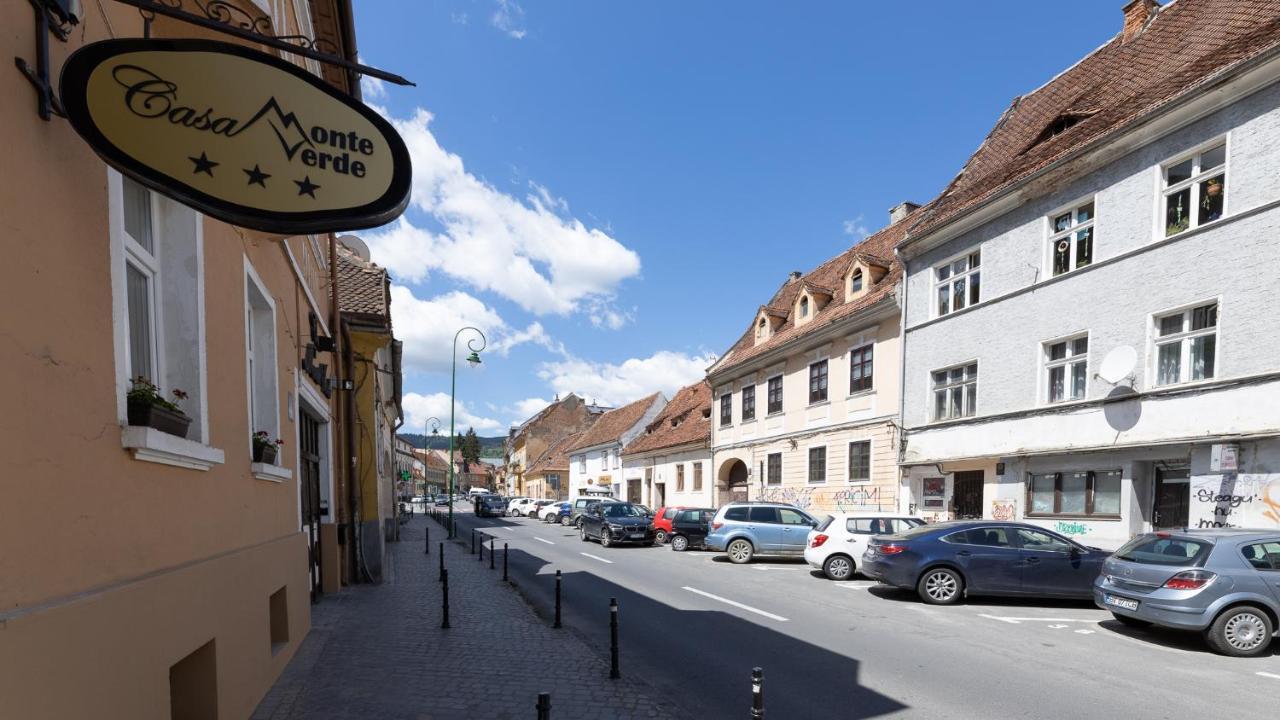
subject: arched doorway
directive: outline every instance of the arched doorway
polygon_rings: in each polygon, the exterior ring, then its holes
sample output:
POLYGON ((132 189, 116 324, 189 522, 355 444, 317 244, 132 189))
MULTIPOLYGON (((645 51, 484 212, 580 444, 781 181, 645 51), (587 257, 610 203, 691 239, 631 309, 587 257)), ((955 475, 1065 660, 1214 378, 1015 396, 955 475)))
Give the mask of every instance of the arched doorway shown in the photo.
POLYGON ((746 501, 748 497, 748 469, 743 461, 734 458, 728 460, 722 465, 718 474, 717 491, 717 505, 723 505, 729 502, 746 501))

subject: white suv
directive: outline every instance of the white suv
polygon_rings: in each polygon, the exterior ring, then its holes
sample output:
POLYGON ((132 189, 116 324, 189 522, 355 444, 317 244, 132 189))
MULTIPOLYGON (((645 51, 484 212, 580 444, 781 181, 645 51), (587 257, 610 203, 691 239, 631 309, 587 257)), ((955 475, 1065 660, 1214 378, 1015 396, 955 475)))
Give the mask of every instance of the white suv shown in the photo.
POLYGON ((509 500, 507 516, 517 517, 525 514, 534 501, 530 498, 526 497, 514 497, 509 500))
POLYGON ((861 558, 866 549, 870 537, 898 533, 926 523, 923 519, 906 515, 874 512, 839 512, 828 516, 809 533, 803 556, 811 567, 821 569, 828 578, 838 581, 850 580, 857 569, 855 558, 861 558))

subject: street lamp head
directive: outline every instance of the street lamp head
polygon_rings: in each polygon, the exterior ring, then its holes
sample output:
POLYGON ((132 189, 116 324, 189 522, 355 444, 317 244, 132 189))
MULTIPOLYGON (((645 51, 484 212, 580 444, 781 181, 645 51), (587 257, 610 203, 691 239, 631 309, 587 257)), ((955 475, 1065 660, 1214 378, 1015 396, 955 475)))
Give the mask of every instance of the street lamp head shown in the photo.
POLYGON ((465 361, 473 368, 481 364, 481 359, 477 352, 472 351, 465 361))

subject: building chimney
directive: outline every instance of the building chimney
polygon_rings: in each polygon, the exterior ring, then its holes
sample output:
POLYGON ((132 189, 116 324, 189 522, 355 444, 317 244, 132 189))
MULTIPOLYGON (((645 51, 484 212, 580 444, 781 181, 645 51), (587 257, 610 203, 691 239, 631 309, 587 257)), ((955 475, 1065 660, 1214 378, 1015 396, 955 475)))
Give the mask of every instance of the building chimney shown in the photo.
POLYGON ((921 206, 915 202, 905 201, 890 209, 890 225, 895 224, 905 218, 921 206))
POLYGON ((799 271, 791 271, 788 282, 796 281, 801 277, 802 273, 799 271))
POLYGON ((1125 44, 1138 35, 1158 10, 1160 6, 1156 0, 1130 0, 1122 9, 1124 20, 1121 41, 1125 44))

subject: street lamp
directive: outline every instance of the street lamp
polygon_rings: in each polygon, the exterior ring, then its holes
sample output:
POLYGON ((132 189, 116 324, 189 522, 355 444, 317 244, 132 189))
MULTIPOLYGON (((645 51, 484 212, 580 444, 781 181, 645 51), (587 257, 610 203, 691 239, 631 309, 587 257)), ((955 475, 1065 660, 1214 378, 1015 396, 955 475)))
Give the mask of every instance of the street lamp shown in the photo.
MULTIPOLYGON (((438 433, 440 422, 438 418, 431 416, 424 420, 424 430, 430 425, 430 433, 433 439, 438 437, 438 433)), ((424 480, 423 495, 426 495, 427 484, 426 480, 427 468, 424 467, 424 480)), ((427 444, 428 455, 435 449, 430 447, 436 443, 432 442, 427 444)))
POLYGON ((478 353, 486 347, 487 342, 485 336, 478 328, 468 326, 458 330, 453 341, 451 360, 451 409, 449 443, 449 529, 450 537, 456 537, 456 531, 454 527, 454 499, 455 485, 454 442, 456 434, 455 426, 456 406, 456 372, 457 344, 459 336, 465 331, 473 331, 479 337, 468 340, 467 348, 471 351, 466 360, 471 367, 475 367, 482 363, 478 353))

